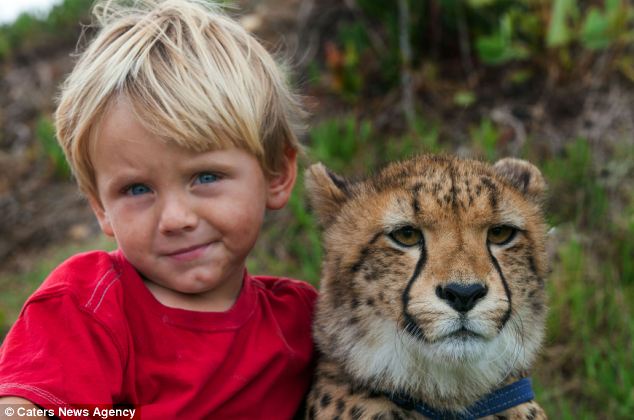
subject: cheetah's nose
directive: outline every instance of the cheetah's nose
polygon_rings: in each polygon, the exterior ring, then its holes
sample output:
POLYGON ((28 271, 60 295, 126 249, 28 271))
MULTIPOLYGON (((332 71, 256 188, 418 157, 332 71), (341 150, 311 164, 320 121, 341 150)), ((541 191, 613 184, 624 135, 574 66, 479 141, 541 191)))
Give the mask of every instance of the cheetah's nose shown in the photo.
POLYGON ((485 297, 488 291, 487 287, 477 283, 471 284, 451 283, 443 287, 439 286, 436 289, 436 293, 439 298, 445 301, 458 312, 465 313, 471 310, 476 305, 477 301, 485 297))

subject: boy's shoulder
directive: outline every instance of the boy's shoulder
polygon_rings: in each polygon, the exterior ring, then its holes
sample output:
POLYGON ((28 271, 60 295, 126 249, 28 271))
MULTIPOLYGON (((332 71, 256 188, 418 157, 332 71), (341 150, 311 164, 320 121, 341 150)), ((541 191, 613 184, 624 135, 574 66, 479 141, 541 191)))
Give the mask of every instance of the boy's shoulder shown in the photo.
POLYGON ((113 295, 118 295, 116 285, 120 280, 122 273, 122 269, 114 254, 103 251, 89 251, 72 256, 63 262, 51 272, 42 284, 30 298, 27 304, 60 296, 69 296, 73 298, 77 305, 90 312, 96 312, 102 305, 106 294, 113 295))
POLYGON ((308 305, 308 308, 313 308, 318 294, 316 289, 310 284, 304 281, 294 279, 286 277, 282 277, 258 275, 259 276, 252 276, 252 282, 257 289, 268 299, 294 301, 298 301, 303 305, 308 305))
POLYGON ((269 293, 276 294, 293 293, 291 292, 301 293, 310 296, 317 296, 317 292, 314 286, 307 282, 287 277, 282 277, 266 275, 253 275, 252 279, 255 285, 260 288, 267 291, 269 293))
POLYGON ((38 339, 52 335, 59 336, 59 331, 73 324, 75 333, 81 335, 78 328, 85 328, 85 332, 94 339, 98 331, 111 339, 123 361, 126 349, 126 337, 130 329, 126 314, 126 299, 122 284, 123 277, 130 275, 118 256, 118 252, 90 251, 70 257, 51 272, 41 285, 26 301, 12 331, 16 329, 16 325, 20 325, 19 332, 39 335, 38 339), (30 329, 30 325, 39 325, 35 332, 30 329))

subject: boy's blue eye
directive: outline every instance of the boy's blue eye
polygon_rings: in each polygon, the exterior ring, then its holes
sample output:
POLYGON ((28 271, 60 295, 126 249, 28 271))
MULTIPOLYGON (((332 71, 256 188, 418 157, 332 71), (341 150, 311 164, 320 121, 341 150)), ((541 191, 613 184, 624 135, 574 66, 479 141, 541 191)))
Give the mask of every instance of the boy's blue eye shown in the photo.
POLYGON ((126 193, 129 195, 135 196, 145 194, 150 192, 150 188, 143 184, 134 184, 126 188, 126 193))
POLYGON ((219 178, 217 175, 210 173, 202 173, 198 175, 197 176, 195 182, 195 183, 204 184, 216 182, 219 178))

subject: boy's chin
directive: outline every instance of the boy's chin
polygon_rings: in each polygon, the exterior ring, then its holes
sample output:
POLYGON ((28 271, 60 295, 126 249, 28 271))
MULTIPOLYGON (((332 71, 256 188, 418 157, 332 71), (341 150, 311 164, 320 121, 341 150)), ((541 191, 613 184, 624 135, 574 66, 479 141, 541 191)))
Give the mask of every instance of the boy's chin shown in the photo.
POLYGON ((223 311, 229 309, 235 302, 242 288, 243 273, 241 272, 239 277, 222 278, 216 273, 188 273, 184 275, 176 276, 179 280, 178 284, 170 281, 164 281, 160 278, 154 279, 142 276, 147 287, 157 300, 166 306, 203 311, 223 311))

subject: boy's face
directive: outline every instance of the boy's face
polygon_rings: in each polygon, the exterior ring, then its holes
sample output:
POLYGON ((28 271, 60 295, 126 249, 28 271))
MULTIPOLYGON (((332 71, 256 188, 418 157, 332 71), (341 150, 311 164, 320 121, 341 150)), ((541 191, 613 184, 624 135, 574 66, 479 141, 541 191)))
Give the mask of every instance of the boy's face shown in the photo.
POLYGON ((288 153, 288 169, 278 177, 267 179, 255 157, 243 150, 237 149, 203 152, 194 152, 162 141, 143 127, 136 118, 129 103, 124 98, 115 103, 105 117, 91 154, 96 176, 98 199, 91 198, 91 205, 105 234, 115 237, 120 249, 133 266, 143 275, 149 288, 160 301, 170 306, 201 310, 227 310, 240 292, 245 261, 257 238, 266 208, 280 209, 287 201, 295 179, 295 153, 288 153))

